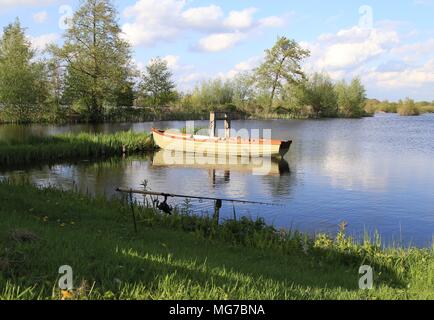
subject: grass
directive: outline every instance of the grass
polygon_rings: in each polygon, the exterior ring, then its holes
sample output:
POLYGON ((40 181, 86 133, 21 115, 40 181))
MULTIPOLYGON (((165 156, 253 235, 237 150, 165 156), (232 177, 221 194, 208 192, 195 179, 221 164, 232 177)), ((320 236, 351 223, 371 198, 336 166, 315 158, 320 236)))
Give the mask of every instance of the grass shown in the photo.
POLYGON ((63 298, 82 299, 434 299, 434 253, 432 248, 382 248, 378 241, 367 241, 360 245, 345 235, 344 224, 335 239, 322 234, 313 239, 296 232, 277 230, 261 222, 245 219, 224 221, 218 227, 211 218, 195 216, 182 207, 172 216, 163 215, 148 208, 135 206, 138 223, 138 234, 134 232, 129 205, 120 200, 90 197, 51 188, 39 189, 27 183, 3 181, 0 185, 0 299, 59 299, 63 298), (74 272, 74 291, 66 293, 57 288, 58 270, 61 265, 70 265, 74 272), (374 267, 374 290, 358 290, 358 269, 363 263, 374 267))
POLYGON ((6 166, 26 164, 32 163, 36 161, 41 162, 64 160, 68 160, 76 158, 98 158, 107 156, 127 154, 149 151, 154 148, 151 136, 147 133, 134 133, 130 132, 120 132, 113 134, 91 134, 87 133, 58 135, 50 137, 32 137, 24 141, 0 141, 0 165, 6 166))

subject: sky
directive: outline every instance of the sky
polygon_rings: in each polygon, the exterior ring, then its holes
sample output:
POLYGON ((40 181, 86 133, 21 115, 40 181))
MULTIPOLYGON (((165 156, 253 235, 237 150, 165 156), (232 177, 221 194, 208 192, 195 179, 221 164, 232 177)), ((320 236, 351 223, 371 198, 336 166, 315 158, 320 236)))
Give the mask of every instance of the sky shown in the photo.
MULTIPOLYGON (((124 37, 133 45, 135 64, 143 70, 151 59, 158 56, 166 60, 174 75, 180 90, 191 90, 198 81, 218 77, 230 79, 239 73, 257 67, 264 56, 264 50, 271 47, 279 35, 292 38, 311 51, 311 55, 302 65, 307 73, 326 72, 335 80, 360 77, 367 89, 368 96, 372 98, 397 100, 408 96, 418 100, 434 101, 434 0, 406 0, 358 1, 332 0, 328 1, 310 0, 297 1, 279 0, 230 0, 219 1, 197 0, 115 0, 124 37)), ((0 0, 0 28, 5 26, 19 17, 34 47, 40 50, 50 42, 61 43, 65 27, 64 18, 71 14, 79 5, 79 0, 0 0)))

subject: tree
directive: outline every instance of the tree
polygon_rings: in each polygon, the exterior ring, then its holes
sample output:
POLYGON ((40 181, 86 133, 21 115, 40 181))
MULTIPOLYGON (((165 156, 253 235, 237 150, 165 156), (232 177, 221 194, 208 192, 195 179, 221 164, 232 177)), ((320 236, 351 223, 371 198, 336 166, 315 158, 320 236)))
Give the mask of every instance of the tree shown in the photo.
POLYGON ((21 26, 20 22, 17 18, 15 22, 10 24, 4 28, 3 36, 0 40, 0 108, 10 121, 27 122, 35 115, 38 107, 43 104, 46 98, 44 71, 44 67, 42 63, 34 61, 35 53, 25 35, 25 31, 21 26))
POLYGON ((49 96, 47 102, 47 107, 50 107, 49 113, 53 114, 54 116, 58 115, 60 111, 60 107, 62 103, 62 96, 64 88, 64 73, 61 65, 61 61, 54 56, 48 60, 46 64, 47 84, 47 89, 49 96))
POLYGON ((285 37, 279 37, 275 45, 270 49, 266 50, 266 54, 265 61, 256 70, 256 75, 259 86, 270 91, 269 108, 273 106, 273 101, 277 93, 283 88, 285 83, 296 83, 305 78, 305 77, 300 65, 302 60, 310 55, 310 51, 300 47, 298 43, 285 37))
POLYGON ((224 81, 219 78, 211 80, 203 81, 194 90, 191 99, 196 110, 201 109, 205 109, 206 111, 218 109, 222 107, 226 107, 233 103, 234 91, 232 83, 229 81, 224 81))
POLYGON ((233 102, 237 107, 239 109, 244 111, 248 111, 250 104, 254 97, 255 93, 253 84, 254 80, 251 72, 244 72, 235 76, 233 80, 231 81, 233 90, 233 102))
POLYGON ((104 105, 115 105, 117 100, 117 93, 123 91, 133 73, 131 65, 131 49, 129 44, 121 38, 121 29, 117 21, 117 12, 110 0, 85 0, 73 16, 70 27, 64 35, 65 42, 62 48, 51 48, 54 54, 66 63, 66 73, 65 96, 74 102, 78 101, 86 106, 90 121, 97 121, 101 119, 104 105))
POLYGON ((309 77, 307 81, 303 85, 304 92, 303 99, 303 103, 306 105, 311 107, 316 117, 335 117, 338 112, 338 106, 337 97, 336 93, 334 89, 334 85, 332 81, 328 75, 319 73, 315 73, 315 74, 309 77))
POLYGON ((143 75, 143 80, 141 86, 141 92, 144 97, 149 99, 153 107, 156 108, 160 107, 172 101, 176 95, 174 91, 175 87, 175 84, 172 80, 172 73, 169 69, 166 61, 158 57, 151 60, 147 66, 146 71, 143 75))
POLYGON ((339 82, 335 87, 335 90, 337 95, 339 110, 340 114, 345 117, 362 117, 365 113, 364 109, 366 101, 366 91, 359 78, 355 78, 349 85, 344 81, 339 82))

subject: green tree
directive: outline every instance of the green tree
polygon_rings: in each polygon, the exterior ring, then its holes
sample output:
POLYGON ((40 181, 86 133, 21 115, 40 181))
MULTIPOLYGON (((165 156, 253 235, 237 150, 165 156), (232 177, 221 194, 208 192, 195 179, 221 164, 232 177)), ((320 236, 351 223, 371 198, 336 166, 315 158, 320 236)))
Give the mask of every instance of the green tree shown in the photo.
POLYGON ((340 115, 344 117, 362 117, 365 113, 364 109, 366 101, 366 91, 359 78, 354 78, 349 85, 344 81, 339 82, 335 87, 335 91, 337 95, 338 104, 339 110, 340 115))
POLYGON ((303 82, 299 83, 287 83, 285 84, 281 94, 281 109, 286 111, 286 113, 294 117, 303 117, 306 109, 304 105, 305 101, 305 90, 303 82))
POLYGON ((219 78, 202 82, 193 91, 191 99, 195 109, 197 110, 204 111, 214 110, 231 105, 233 103, 234 93, 233 84, 229 81, 224 81, 219 78))
POLYGON ((301 65, 302 60, 310 55, 310 51, 300 47, 298 43, 285 37, 279 37, 276 43, 272 48, 265 51, 266 53, 265 61, 256 70, 256 77, 259 86, 267 90, 270 92, 268 109, 271 109, 275 97, 283 88, 285 83, 296 83, 305 78, 301 65))
POLYGON ((304 105, 310 106, 316 118, 317 117, 333 117, 337 116, 338 112, 338 106, 337 95, 334 89, 334 84, 328 75, 320 73, 316 73, 311 76, 308 79, 303 85, 304 93, 303 101, 304 105))
POLYGON ((233 90, 233 102, 239 110, 248 111, 252 106, 252 102, 254 98, 255 94, 254 82, 254 78, 251 72, 244 72, 235 76, 231 82, 233 90))
POLYGON ((60 59, 66 63, 66 72, 65 97, 74 102, 78 101, 86 107, 88 116, 91 121, 97 121, 101 119, 104 105, 114 106, 118 98, 117 93, 124 92, 133 73, 131 65, 131 49, 129 44, 121 38, 121 29, 117 20, 117 12, 110 0, 86 0, 81 3, 80 8, 76 11, 72 19, 70 28, 64 34, 65 41, 62 48, 52 48, 52 52, 60 59))
POLYGON ((20 22, 17 18, 14 23, 10 24, 4 28, 3 34, 0 40, 0 109, 5 116, 6 120, 20 122, 29 122, 36 114, 40 106, 45 102, 47 95, 45 86, 46 84, 44 65, 40 62, 34 61, 35 53, 25 35, 25 31, 21 26, 20 22))
POLYGON ((140 91, 143 96, 148 102, 147 104, 151 105, 158 112, 158 108, 174 100, 176 96, 175 88, 175 84, 172 79, 173 75, 168 67, 167 62, 158 57, 151 60, 147 66, 143 78, 140 91))

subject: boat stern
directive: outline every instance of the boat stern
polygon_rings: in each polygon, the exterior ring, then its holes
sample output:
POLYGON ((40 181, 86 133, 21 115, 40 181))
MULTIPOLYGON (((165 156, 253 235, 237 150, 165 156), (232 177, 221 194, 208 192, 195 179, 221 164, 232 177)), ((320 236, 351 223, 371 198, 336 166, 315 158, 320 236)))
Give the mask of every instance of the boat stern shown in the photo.
POLYGON ((283 158, 288 151, 289 151, 290 147, 292 144, 292 140, 287 140, 289 141, 282 141, 280 145, 279 151, 279 155, 283 158))

